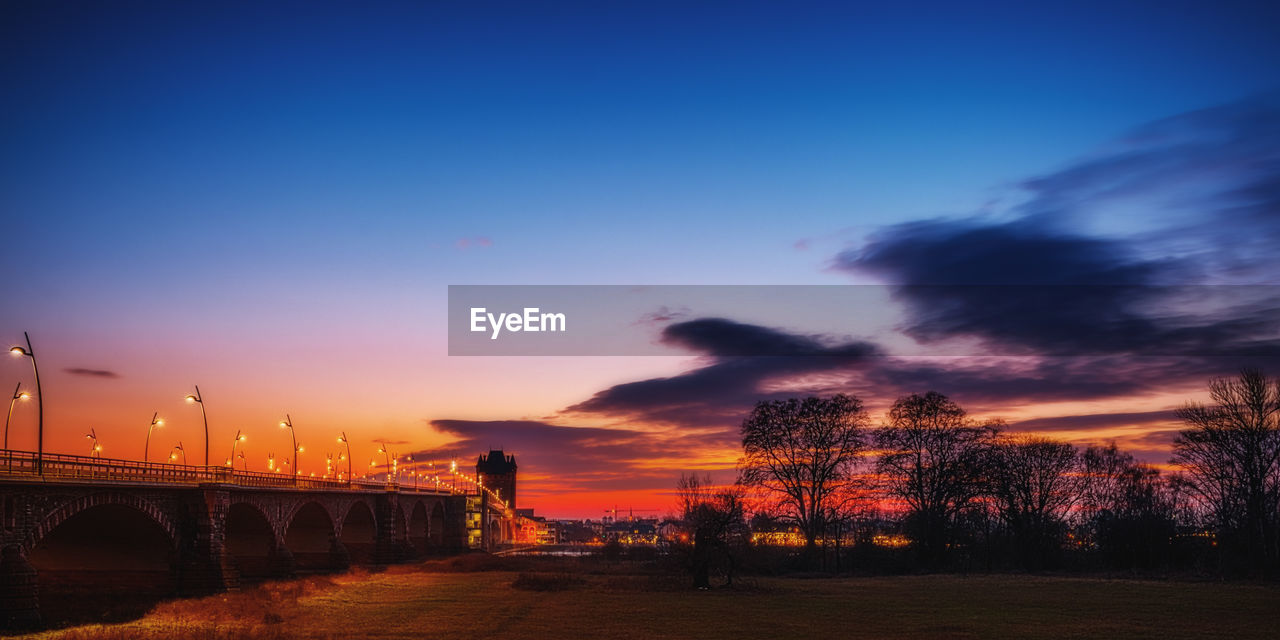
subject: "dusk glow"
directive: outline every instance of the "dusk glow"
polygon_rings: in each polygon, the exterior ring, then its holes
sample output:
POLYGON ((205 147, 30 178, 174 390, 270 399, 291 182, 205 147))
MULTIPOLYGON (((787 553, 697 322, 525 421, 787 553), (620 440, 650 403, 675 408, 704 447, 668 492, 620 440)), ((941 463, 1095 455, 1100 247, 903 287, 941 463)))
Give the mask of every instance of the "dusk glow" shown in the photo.
POLYGON ((1280 2, 597 2, 9 0, 0 4, 0 300, 0 387, 9 393, 0 458, 0 636, 47 640, 405 638, 744 640, 756 638, 1273 638, 1280 627, 1280 148, 1280 2))
MULTIPOLYGON (((1264 303, 1219 309, 1189 326, 1108 300, 1078 300, 1095 315, 986 314, 992 300, 949 298, 946 317, 929 312, 936 299, 896 296, 883 311, 896 317, 895 334, 849 337, 836 317, 762 309, 724 329, 871 347, 963 339, 1019 356, 951 358, 756 358, 727 355, 683 324, 707 319, 682 308, 631 329, 645 341, 675 340, 680 355, 635 357, 449 357, 445 289, 450 284, 692 284, 1203 285, 1278 284, 1280 105, 1275 11, 1108 6, 1107 15, 1018 5, 972 14, 947 4, 903 9, 580 5, 559 10, 527 4, 388 4, 374 10, 273 4, 236 6, 19 3, 5 8, 0 178, 6 233, 0 339, 19 346, 28 330, 41 360, 47 452, 83 454, 90 426, 105 457, 138 459, 205 455, 201 414, 182 400, 200 383, 214 465, 224 461, 237 432, 249 438, 243 463, 249 470, 275 470, 294 444, 280 416, 297 416, 297 473, 323 475, 373 457, 386 446, 419 468, 500 448, 520 457, 522 504, 552 517, 596 517, 615 504, 664 512, 674 508, 674 480, 694 470, 728 483, 741 456, 739 426, 756 401, 809 393, 857 393, 877 421, 900 394, 939 389, 981 418, 1004 418, 1011 431, 1051 435, 1079 444, 1112 441, 1147 462, 1167 465, 1183 401, 1204 398, 1207 379, 1236 371, 1258 338, 1242 327, 1264 303), (1161 348, 1195 330, 1240 328, 1211 338, 1216 349, 1241 356, 1147 355, 1116 323, 1133 321, 1161 348), (1045 333, 1058 320, 1098 353, 1067 356, 1045 333)), ((9 447, 36 449, 34 402, 16 402, 9 447)), ((30 391, 32 366, 17 346, 0 373, 30 391)))

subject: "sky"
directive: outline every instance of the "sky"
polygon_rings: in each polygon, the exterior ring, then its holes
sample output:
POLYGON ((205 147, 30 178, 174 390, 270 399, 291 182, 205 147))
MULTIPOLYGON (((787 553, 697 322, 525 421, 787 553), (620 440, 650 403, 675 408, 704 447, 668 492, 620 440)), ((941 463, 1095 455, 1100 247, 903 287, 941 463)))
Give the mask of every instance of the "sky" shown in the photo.
MULTIPOLYGON (((0 257, 6 280, 0 339, 17 345, 28 330, 42 367, 48 451, 85 454, 92 427, 108 456, 139 459, 152 413, 167 419, 150 446, 155 460, 181 440, 190 454, 201 451, 199 411, 181 401, 198 383, 208 402, 212 463, 223 462, 239 429, 251 470, 291 447, 278 422, 288 412, 305 447, 300 467, 315 471, 346 430, 357 462, 376 456, 377 442, 420 459, 471 458, 492 447, 518 455, 521 505, 554 517, 596 517, 615 505, 667 510, 678 474, 695 471, 730 479, 738 453, 737 426, 755 401, 804 393, 858 393, 877 417, 899 394, 936 389, 980 415, 1083 444, 1113 439, 1151 462, 1165 462, 1177 424, 1170 411, 1242 364, 1276 365, 1272 289, 1280 275, 1280 12, 1272 3, 985 3, 490 3, 282 3, 7 2, 0 9, 0 210, 7 236, 0 257), (846 341, 817 313, 761 326, 743 317, 674 317, 634 328, 679 349, 674 356, 449 357, 446 288, 462 284, 894 285, 897 334, 846 341), (931 360, 886 357, 882 346, 891 340, 972 345, 970 357, 931 360), (738 340, 792 345, 813 335, 824 356, 749 356, 724 347, 738 340), (1082 287, 1011 296, 998 287, 968 285, 1125 285, 1123 294, 1082 287)), ((35 410, 25 403, 14 410, 11 447, 34 448, 35 410)), ((0 364, 0 383, 31 385, 29 361, 13 357, 0 364)))

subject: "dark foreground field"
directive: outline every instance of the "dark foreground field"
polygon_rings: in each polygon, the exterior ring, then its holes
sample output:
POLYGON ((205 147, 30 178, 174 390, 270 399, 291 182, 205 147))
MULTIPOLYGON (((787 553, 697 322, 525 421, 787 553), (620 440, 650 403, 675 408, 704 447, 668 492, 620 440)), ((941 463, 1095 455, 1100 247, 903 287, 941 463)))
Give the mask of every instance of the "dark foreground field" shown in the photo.
POLYGON ((343 575, 266 584, 230 594, 162 603, 140 620, 117 624, 73 627, 26 637, 67 639, 88 638, 222 639, 295 638, 574 638, 811 638, 981 638, 1004 637, 1085 638, 1275 638, 1280 631, 1280 587, 1243 584, 1141 581, 999 575, 962 577, 950 575, 827 579, 774 578, 749 580, 736 590, 688 591, 683 580, 646 575, 566 573, 558 570, 460 572, 445 562, 372 573, 360 571, 343 575))

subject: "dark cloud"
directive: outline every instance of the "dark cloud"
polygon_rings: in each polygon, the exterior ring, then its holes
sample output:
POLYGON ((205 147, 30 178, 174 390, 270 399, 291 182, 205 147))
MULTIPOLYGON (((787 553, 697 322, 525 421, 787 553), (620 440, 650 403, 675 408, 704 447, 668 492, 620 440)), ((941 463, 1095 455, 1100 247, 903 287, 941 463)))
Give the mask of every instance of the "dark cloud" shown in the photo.
POLYGON ((676 375, 622 383, 597 392, 591 398, 567 408, 564 412, 704 429, 719 436, 724 445, 737 442, 737 425, 756 402, 802 394, 854 393, 873 404, 886 406, 901 394, 938 390, 973 408, 998 415, 1002 407, 1034 403, 1094 400, 1201 387, 1210 377, 1231 375, 1243 365, 1259 363, 1256 357, 1133 356, 1127 355, 1052 357, 1033 355, 1013 357, 926 358, 885 356, 873 345, 859 342, 820 347, 826 339, 716 319, 672 325, 671 334, 680 336, 680 344, 698 353, 735 352, 740 345, 759 349, 763 343, 800 352, 813 349, 813 355, 765 356, 708 355, 702 365, 676 375), (725 335, 712 335, 714 326, 725 329, 725 335))
MULTIPOLYGON (((679 375, 620 384, 601 391, 587 400, 565 409, 571 413, 589 413, 628 417, 653 422, 701 427, 736 425, 755 402, 769 396, 760 387, 769 380, 851 369, 862 365, 881 352, 874 344, 863 342, 830 343, 816 336, 805 336, 719 318, 706 318, 669 325, 662 333, 663 342, 684 347, 693 352, 708 355, 705 365, 679 375)), ((727 438, 736 438, 736 432, 726 432, 727 438)))
POLYGON ((860 357, 878 354, 879 350, 874 344, 862 342, 828 345, 823 337, 798 335, 776 329, 741 323, 721 318, 702 318, 671 325, 663 330, 661 337, 663 343, 718 357, 737 356, 819 356, 860 357))
POLYGON ((1124 243, 1059 232, 1035 218, 1003 223, 990 223, 977 219, 948 220, 932 219, 895 225, 877 233, 861 248, 840 253, 835 260, 838 268, 878 275, 893 284, 949 286, 980 285, 1137 285, 1154 284, 1155 276, 1175 265, 1139 260, 1124 243))
POLYGON ((109 370, 82 368, 67 368, 63 370, 70 374, 83 376, 103 378, 116 378, 120 377, 117 373, 109 370))
POLYGON ((1071 355, 1129 353, 1188 355, 1280 354, 1280 285, 1161 285, 1186 268, 1174 261, 1139 260, 1125 243, 1057 233, 1034 220, 989 225, 976 220, 952 221, 936 220, 895 226, 876 235, 867 245, 836 257, 842 269, 877 275, 893 283, 894 299, 903 303, 909 317, 901 330, 926 344, 962 336, 983 339, 992 355, 1021 353, 1071 355), (1210 297, 1216 300, 1212 309, 1201 306, 1210 297))
POLYGON ((1121 397, 1187 387, 1201 383, 1213 375, 1226 375, 1238 369, 1241 361, 1224 358, 1209 360, 1192 358, 1107 356, 1099 357, 1029 357, 1020 358, 965 358, 952 361, 923 361, 909 358, 897 359, 869 368, 857 382, 863 394, 891 399, 899 394, 927 390, 937 390, 967 404, 989 407, 998 413, 1001 406, 1041 402, 1063 402, 1121 397))
POLYGON ((1066 430, 1093 429, 1122 426, 1168 424, 1178 422, 1173 409, 1143 412, 1072 415, 1037 418, 1009 423, 1008 428, 1014 431, 1031 431, 1042 432, 1066 430))
MULTIPOLYGON (((508 420, 480 421, 442 419, 430 421, 430 425, 439 432, 458 438, 444 450, 415 452, 416 460, 446 459, 451 451, 485 451, 499 448, 510 454, 536 460, 538 473, 554 475, 557 490, 667 489, 672 486, 679 469, 674 467, 653 467, 651 461, 679 459, 710 442, 699 433, 666 434, 622 428, 571 427, 530 420, 508 420)), ((473 462, 467 459, 458 463, 468 467, 473 462)))
MULTIPOLYGON (((1274 188, 1280 169, 1280 91, 1273 91, 1237 101, 1180 114, 1142 125, 1096 154, 1055 171, 1023 181, 1020 185, 1030 197, 1013 212, 1022 217, 1051 219, 1065 226, 1099 215, 1100 206, 1124 201, 1136 204, 1125 215, 1156 221, 1155 227, 1177 236, 1192 228, 1215 232, 1205 246, 1168 252, 1199 258, 1204 274, 1224 265, 1221 239, 1230 237, 1239 242, 1259 237, 1273 240, 1280 236, 1280 222, 1274 214, 1280 201, 1274 188)), ((1264 259, 1273 268, 1278 260, 1273 251, 1253 252, 1262 246, 1246 242, 1250 260, 1264 259)))
POLYGON ((1221 355, 1280 355, 1280 253, 1274 250, 1280 235, 1280 93, 1191 113, 1147 125, 1098 156, 1021 183, 1031 197, 1000 220, 981 218, 922 220, 889 227, 873 234, 864 245, 835 257, 835 268, 873 276, 890 283, 909 314, 902 331, 919 341, 934 342, 960 337, 981 339, 994 353, 1221 355), (1090 235, 1078 229, 1113 228, 1111 235, 1090 235), (1116 209, 1134 218, 1116 218, 1116 209))

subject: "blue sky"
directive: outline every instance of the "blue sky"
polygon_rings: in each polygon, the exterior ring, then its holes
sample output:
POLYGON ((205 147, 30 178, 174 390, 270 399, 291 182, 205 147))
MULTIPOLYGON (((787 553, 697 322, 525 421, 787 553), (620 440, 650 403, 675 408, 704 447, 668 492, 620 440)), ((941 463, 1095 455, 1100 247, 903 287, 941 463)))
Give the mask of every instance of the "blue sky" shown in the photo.
POLYGON ((786 255, 795 240, 867 229, 902 219, 974 211, 1014 180, 1054 168, 1138 123, 1270 88, 1279 54, 1273 24, 1260 11, 1209 5, 1051 9, 1013 5, 961 11, 947 3, 885 9, 812 5, 658 5, 419 3, 363 8, 319 4, 28 4, 8 6, 4 84, 21 88, 3 105, 4 191, 9 216, 45 220, 23 253, 49 257, 52 246, 65 248, 52 277, 99 260, 120 260, 139 278, 151 270, 135 256, 149 254, 181 271, 211 277, 209 262, 234 255, 249 268, 287 271, 293 264, 357 276, 367 263, 398 268, 414 282, 705 282, 810 281, 816 257, 786 255), (495 249, 480 259, 453 251, 458 238, 489 236, 495 249))

